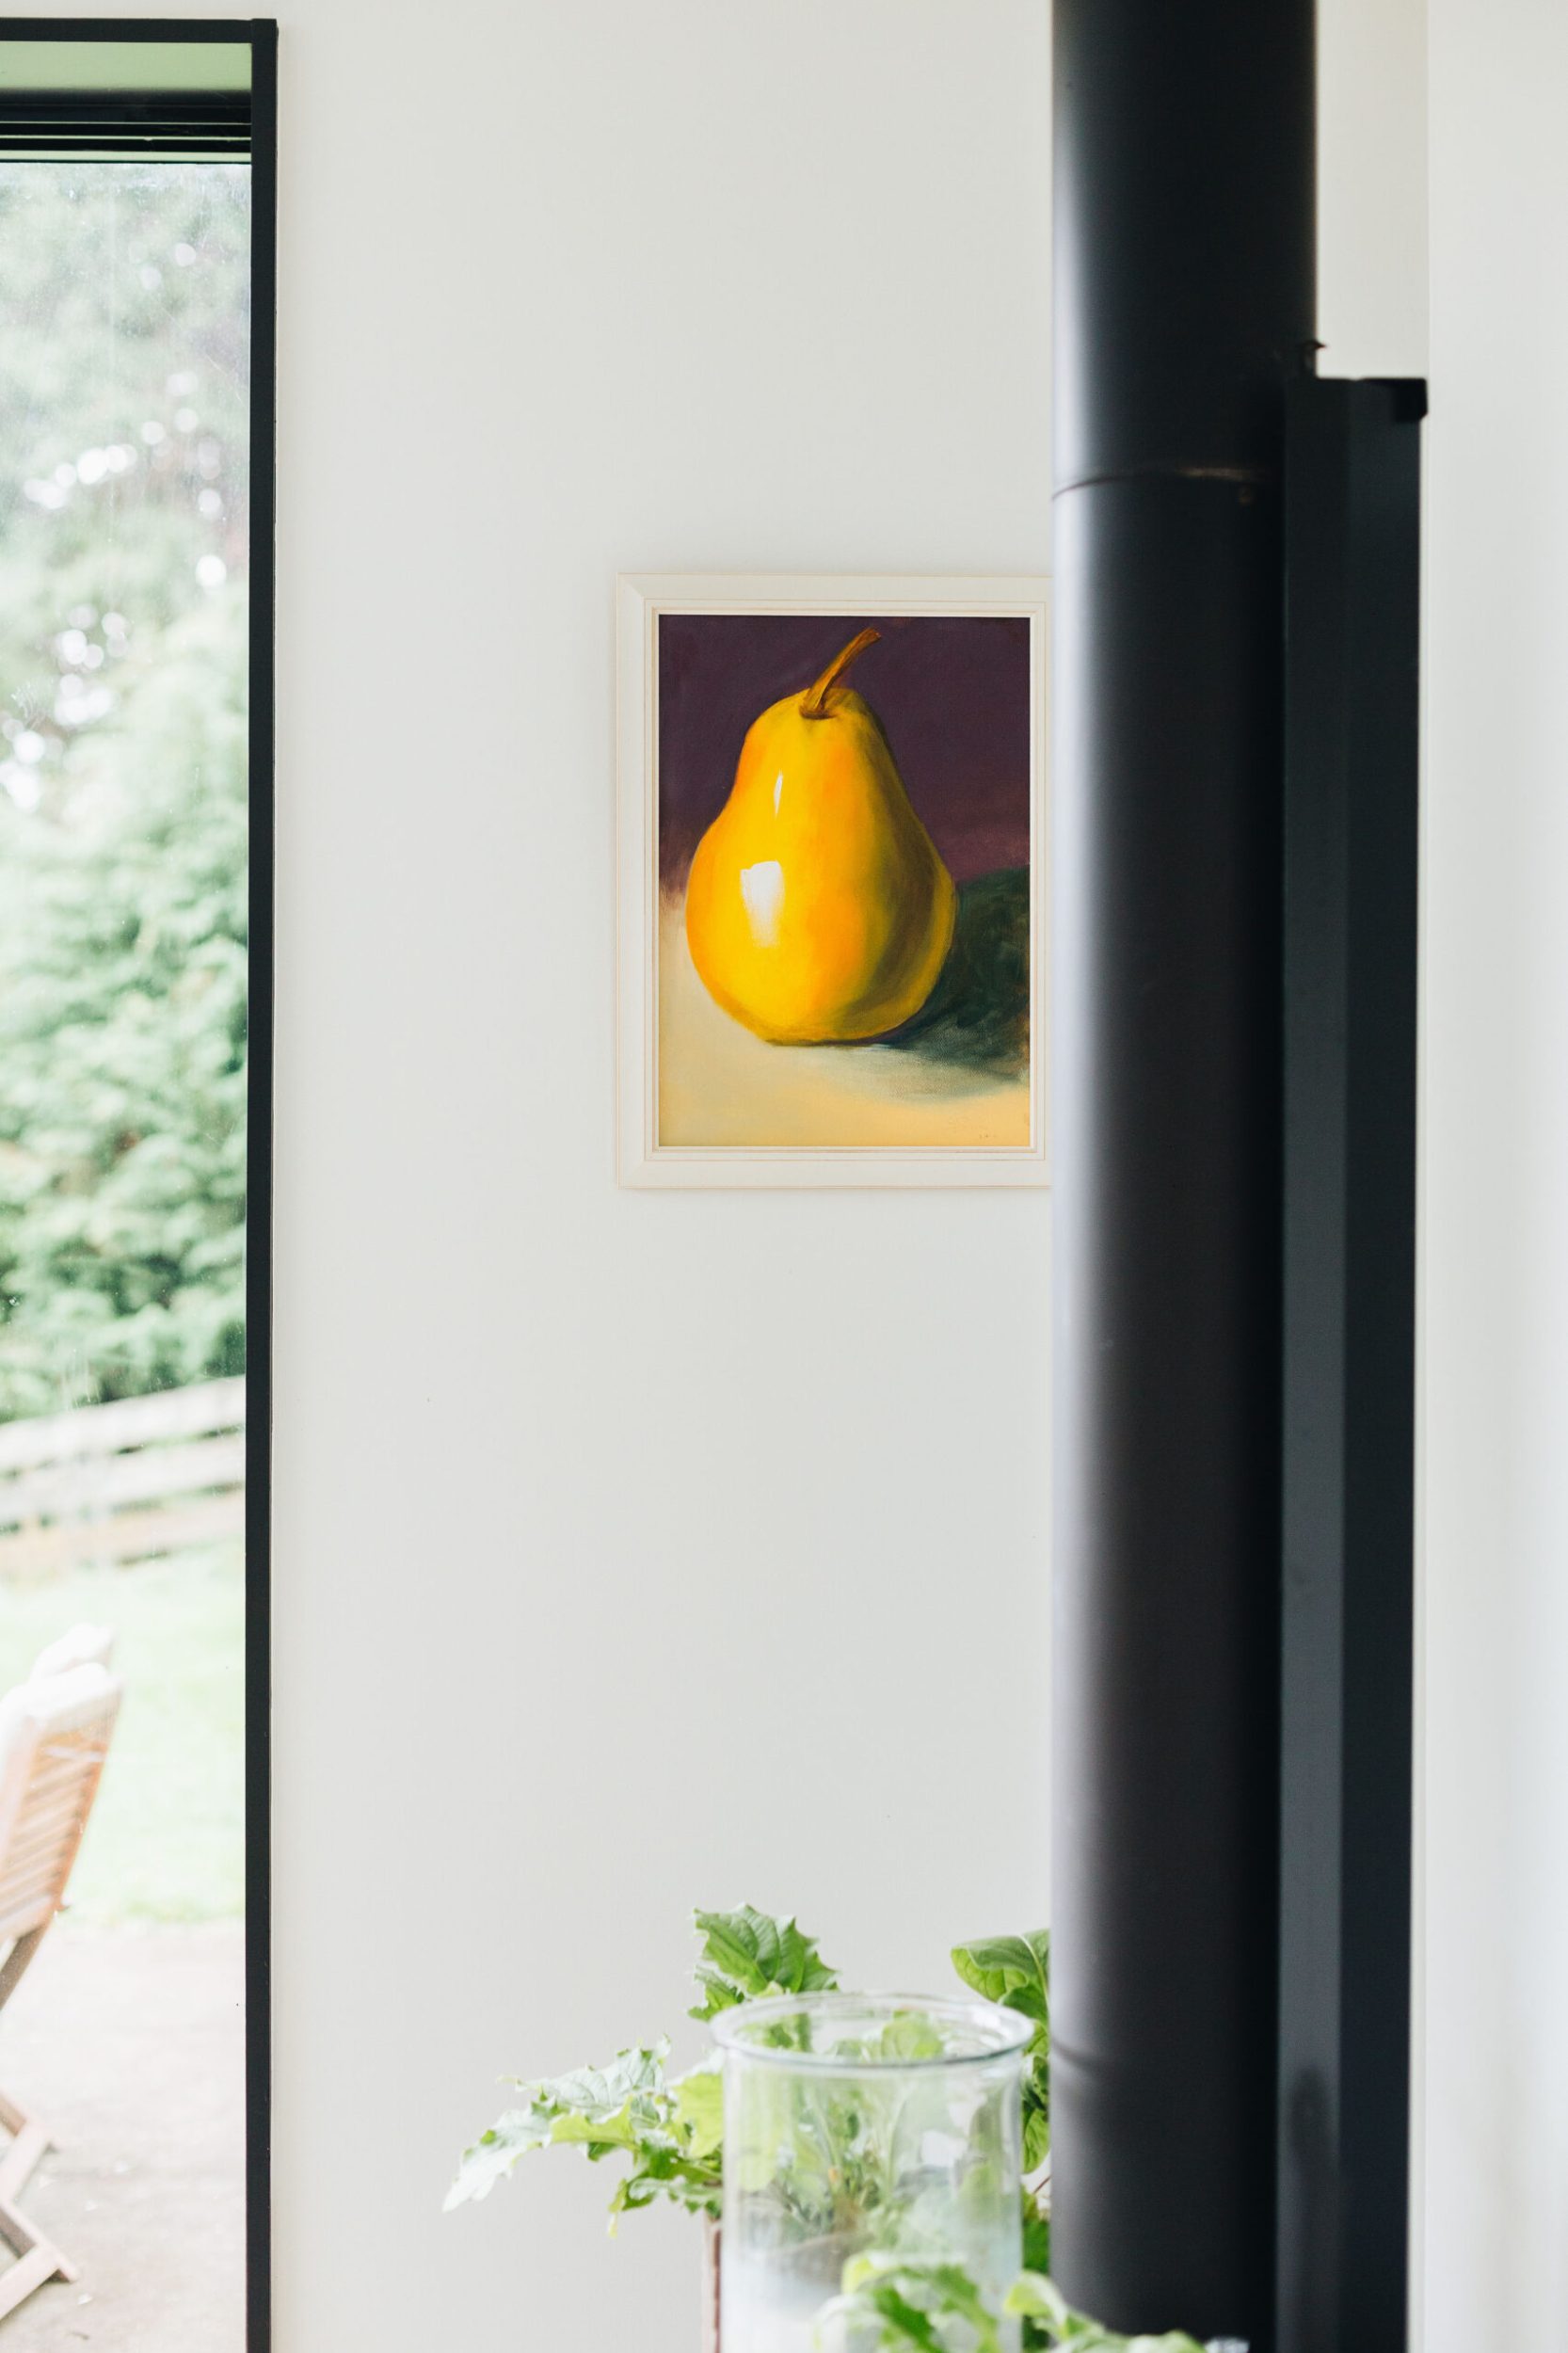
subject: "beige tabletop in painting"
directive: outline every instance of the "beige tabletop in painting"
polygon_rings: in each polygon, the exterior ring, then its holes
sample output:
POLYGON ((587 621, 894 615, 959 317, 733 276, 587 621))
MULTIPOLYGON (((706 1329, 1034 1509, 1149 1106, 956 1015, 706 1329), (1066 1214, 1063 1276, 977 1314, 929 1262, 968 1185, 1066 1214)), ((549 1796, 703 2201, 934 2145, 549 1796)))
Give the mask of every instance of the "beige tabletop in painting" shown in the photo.
POLYGON ((1030 1091, 1026 1076, 997 1076, 888 1045, 778 1046, 761 1040, 727 1015, 707 992, 692 963, 679 897, 666 897, 662 904, 659 947, 659 1140, 662 1145, 772 1145, 1027 1146, 1030 1137, 1030 1091))

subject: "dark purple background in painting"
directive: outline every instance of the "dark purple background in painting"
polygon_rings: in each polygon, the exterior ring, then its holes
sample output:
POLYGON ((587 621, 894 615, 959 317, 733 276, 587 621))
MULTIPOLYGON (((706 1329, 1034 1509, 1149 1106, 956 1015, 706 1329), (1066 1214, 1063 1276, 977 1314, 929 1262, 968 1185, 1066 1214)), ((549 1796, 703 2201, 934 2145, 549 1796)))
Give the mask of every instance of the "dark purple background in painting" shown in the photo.
POLYGON ((803 692, 859 629, 872 625, 884 633, 856 663, 850 679, 883 724, 913 805, 956 881, 1030 862, 1030 623, 1026 617, 662 615, 658 623, 660 878, 666 886, 680 883, 699 838, 728 797, 745 731, 765 708, 788 694, 803 692))

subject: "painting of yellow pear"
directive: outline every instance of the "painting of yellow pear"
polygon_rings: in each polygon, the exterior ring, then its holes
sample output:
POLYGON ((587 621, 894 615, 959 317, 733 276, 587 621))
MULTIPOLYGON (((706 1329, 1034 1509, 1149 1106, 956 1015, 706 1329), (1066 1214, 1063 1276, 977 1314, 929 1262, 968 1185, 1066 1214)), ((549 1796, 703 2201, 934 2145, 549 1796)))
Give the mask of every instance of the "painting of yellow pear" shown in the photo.
POLYGON ((1040 583, 697 583, 622 582, 622 1169, 631 1181, 675 1183, 1039 1183, 1044 1177, 1042 1049, 1045 605, 1040 583))

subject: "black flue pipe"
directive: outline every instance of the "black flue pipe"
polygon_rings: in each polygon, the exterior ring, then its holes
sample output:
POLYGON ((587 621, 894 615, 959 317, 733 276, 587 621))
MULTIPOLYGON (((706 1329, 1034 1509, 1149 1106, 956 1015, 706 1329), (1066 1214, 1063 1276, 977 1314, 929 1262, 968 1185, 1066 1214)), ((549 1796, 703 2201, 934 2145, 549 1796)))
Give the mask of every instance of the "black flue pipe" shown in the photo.
POLYGON ((1053 730, 1055 1337, 1053 2014, 1053 2267, 1067 2297, 1117 2328, 1236 2337, 1271 2353, 1273 2258, 1279 1746, 1282 635, 1281 480, 1285 384, 1305 362, 1314 332, 1314 68, 1310 0, 1060 0, 1055 10, 1055 586, 1053 730))

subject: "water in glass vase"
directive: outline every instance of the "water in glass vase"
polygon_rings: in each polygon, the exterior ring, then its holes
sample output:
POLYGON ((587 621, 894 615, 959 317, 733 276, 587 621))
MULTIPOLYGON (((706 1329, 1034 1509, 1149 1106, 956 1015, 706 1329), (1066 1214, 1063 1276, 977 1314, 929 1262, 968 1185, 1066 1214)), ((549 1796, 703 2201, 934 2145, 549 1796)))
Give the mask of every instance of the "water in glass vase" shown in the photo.
MULTIPOLYGON (((727 2265, 723 2291, 721 2348, 736 2345, 760 2353, 819 2353, 818 2316, 840 2288, 845 2260, 856 2249, 840 2242, 823 2240, 797 2251, 806 2261, 782 2263, 764 2256, 727 2265)), ((851 2343, 843 2343, 840 2353, 857 2353, 851 2343)))

